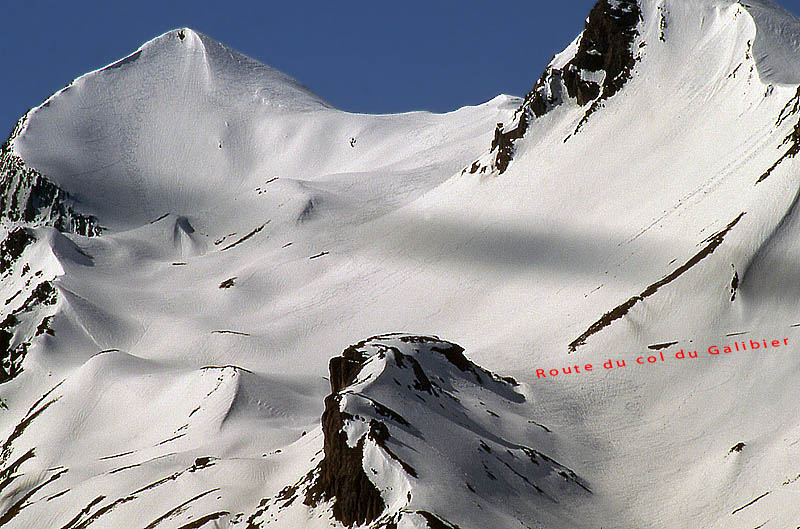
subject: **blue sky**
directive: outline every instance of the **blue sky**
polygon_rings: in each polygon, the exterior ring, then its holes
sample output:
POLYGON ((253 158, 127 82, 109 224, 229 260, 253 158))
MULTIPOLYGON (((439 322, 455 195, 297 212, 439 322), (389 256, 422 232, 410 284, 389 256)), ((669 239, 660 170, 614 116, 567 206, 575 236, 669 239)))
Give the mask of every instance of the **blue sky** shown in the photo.
MULTIPOLYGON (((578 34, 595 0, 573 0, 550 2, 539 0, 506 0, 502 2, 442 0, 391 2, 358 0, 339 2, 264 0, 257 2, 160 1, 142 0, 133 2, 26 0, 4 4, 0 24, 0 61, 4 74, 0 86, 0 129, 10 130, 21 115, 78 76, 129 54, 144 42, 168 30, 187 25, 296 78, 339 109, 375 113, 417 110, 446 111, 470 104, 479 104, 501 93, 524 95, 532 86, 553 54, 561 50, 578 34)), ((783 0, 783 7, 800 14, 800 0, 783 0)))

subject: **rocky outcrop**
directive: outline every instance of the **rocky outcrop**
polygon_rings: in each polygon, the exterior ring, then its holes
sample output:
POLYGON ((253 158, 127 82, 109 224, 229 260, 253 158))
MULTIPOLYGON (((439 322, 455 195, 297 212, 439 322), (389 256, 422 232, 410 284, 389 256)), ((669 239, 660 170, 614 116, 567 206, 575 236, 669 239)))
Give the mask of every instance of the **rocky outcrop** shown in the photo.
POLYGON ((501 492, 506 490, 519 500, 520 523, 532 523, 537 502, 555 502, 563 494, 590 494, 589 488, 574 472, 520 441, 531 437, 520 432, 543 431, 534 420, 519 421, 526 411, 526 400, 513 379, 500 377, 470 362, 461 347, 433 336, 389 334, 370 338, 352 346, 329 362, 331 393, 326 399, 322 422, 324 456, 306 490, 304 504, 315 508, 328 501, 334 518, 348 527, 395 528, 406 522, 418 527, 483 527, 502 512, 510 512, 501 492), (448 502, 441 490, 460 498, 460 502, 448 502), (462 504, 458 511, 451 508, 456 503, 462 504))
POLYGON ((37 264, 26 257, 26 253, 36 242, 35 227, 49 226, 63 232, 86 236, 98 236, 102 230, 95 216, 78 213, 73 209, 74 199, 42 174, 27 165, 14 151, 13 142, 22 132, 27 120, 26 116, 20 120, 9 138, 0 148, 0 238, 0 276, 13 293, 0 304, 0 383, 10 380, 22 372, 22 363, 34 339, 44 334, 52 334, 50 323, 57 300, 57 292, 50 277, 44 277, 42 271, 33 269, 37 264))
POLYGON ((11 230, 6 237, 0 244, 0 274, 4 274, 19 260, 26 248, 32 244, 36 239, 34 235, 27 229, 22 227, 18 227, 11 230))
POLYGON ((524 136, 533 120, 544 115, 567 98, 572 99, 580 106, 588 106, 583 118, 578 125, 576 132, 580 129, 592 113, 598 109, 602 102, 617 93, 631 77, 636 60, 634 41, 638 33, 638 25, 641 19, 641 10, 637 0, 599 0, 590 13, 581 36, 574 56, 562 66, 549 65, 516 112, 513 121, 506 125, 498 124, 490 151, 494 155, 491 169, 501 174, 505 172, 513 156, 515 142, 524 136))
POLYGON ((606 99, 617 93, 631 77, 631 71, 635 63, 635 56, 632 48, 635 38, 638 34, 637 26, 641 16, 641 10, 636 0, 600 0, 591 11, 589 16, 575 56, 563 70, 564 84, 570 97, 576 99, 578 105, 583 106, 598 99, 606 99), (590 78, 584 72, 599 73, 602 77, 602 83, 590 78))
MULTIPOLYGON (((359 525, 376 520, 383 512, 386 506, 379 491, 366 474, 363 468, 365 438, 360 439, 355 447, 349 446, 345 429, 346 421, 352 421, 356 418, 341 410, 342 391, 352 384, 368 359, 368 355, 363 349, 367 340, 345 350, 341 356, 332 358, 329 364, 331 392, 325 399, 325 409, 322 416, 322 428, 324 435, 324 460, 320 463, 318 477, 307 493, 305 500, 306 505, 316 505, 323 501, 333 501, 333 514, 336 519, 348 526, 359 525)), ((378 441, 380 422, 372 421, 367 435, 373 441, 378 441)))
POLYGON ((34 339, 44 334, 53 335, 50 325, 52 318, 52 311, 57 302, 57 292, 52 281, 42 281, 32 289, 22 305, 6 315, 0 323, 0 383, 7 382, 22 372, 22 363, 34 339))
POLYGON ((41 272, 34 273, 28 263, 22 263, 25 252, 38 241, 31 228, 15 227, 8 232, 5 239, 0 242, 0 279, 17 291, 0 306, 0 383, 10 380, 22 372, 22 363, 34 337, 50 331, 47 310, 36 310, 40 308, 46 309, 55 304, 56 296, 55 289, 50 281, 45 281, 41 272), (29 316, 38 317, 37 322, 31 322, 29 316))
POLYGON ((0 218, 16 224, 24 224, 30 226, 46 225, 54 227, 60 231, 87 236, 95 236, 100 234, 102 230, 96 217, 78 213, 73 209, 74 198, 33 168, 27 166, 24 161, 13 150, 13 140, 22 132, 27 116, 20 120, 9 138, 0 148, 0 218))

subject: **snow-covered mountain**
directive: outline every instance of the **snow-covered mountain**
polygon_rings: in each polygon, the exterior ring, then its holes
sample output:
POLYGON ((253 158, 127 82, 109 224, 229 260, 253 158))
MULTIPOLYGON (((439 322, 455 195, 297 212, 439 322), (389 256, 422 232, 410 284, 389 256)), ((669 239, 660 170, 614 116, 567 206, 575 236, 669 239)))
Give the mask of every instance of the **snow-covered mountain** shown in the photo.
POLYGON ((188 28, 167 32, 116 63, 82 76, 23 117, 0 153, 0 407, 0 527, 27 528, 430 528, 783 528, 800 526, 800 416, 797 411, 800 232, 797 154, 800 150, 800 21, 766 0, 600 0, 587 18, 585 29, 549 66, 525 98, 504 97, 446 114, 359 115, 338 111, 299 83, 188 28))

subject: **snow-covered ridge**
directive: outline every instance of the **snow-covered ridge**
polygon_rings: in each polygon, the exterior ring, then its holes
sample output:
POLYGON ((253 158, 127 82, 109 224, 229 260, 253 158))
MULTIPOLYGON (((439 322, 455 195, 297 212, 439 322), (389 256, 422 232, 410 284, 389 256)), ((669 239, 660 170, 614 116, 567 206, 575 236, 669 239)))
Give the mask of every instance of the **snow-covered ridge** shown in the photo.
POLYGON ((553 108, 571 100, 581 107, 587 107, 584 117, 576 126, 576 133, 588 118, 597 110, 604 100, 613 96, 631 78, 634 65, 640 57, 635 49, 634 42, 640 34, 639 26, 642 21, 642 11, 639 0, 600 0, 590 12, 581 35, 565 50, 553 59, 516 112, 511 123, 498 125, 489 151, 489 161, 473 163, 469 173, 492 171, 501 174, 506 171, 513 156, 515 142, 526 135, 532 121, 546 114, 553 108))
POLYGON ((769 0, 739 0, 738 3, 743 6, 752 17, 756 28, 756 33, 753 45, 753 51, 760 78, 765 83, 795 85, 800 83, 800 28, 800 19, 769 0))
POLYGON ((89 236, 99 235, 102 230, 94 216, 81 214, 75 211, 76 204, 72 197, 50 181, 46 177, 30 167, 15 153, 13 145, 26 126, 29 114, 21 118, 8 140, 0 148, 0 215, 6 228, 8 223, 17 223, 21 222, 30 227, 42 225, 52 226, 60 231, 89 236))
POLYGON ((150 41, 129 56, 108 66, 82 76, 29 113, 23 126, 11 143, 14 152, 34 168, 84 202, 85 207, 118 223, 108 212, 122 207, 132 215, 142 203, 153 203, 166 192, 166 203, 177 210, 187 203, 208 203, 204 191, 211 187, 238 185, 248 176, 254 154, 250 142, 244 142, 242 135, 253 135, 258 117, 268 114, 306 111, 329 108, 323 101, 293 79, 192 30, 182 29, 168 32, 150 41), (178 183, 181 192, 169 191, 165 179, 178 183), (124 195, 132 196, 141 203, 120 202, 124 195))
POLYGON ((292 104, 296 104, 295 109, 308 109, 318 105, 329 106, 324 101, 302 84, 283 73, 253 59, 193 29, 185 27, 168 31, 152 39, 127 56, 110 64, 79 76, 69 85, 55 93, 38 106, 31 110, 31 114, 48 107, 62 95, 74 88, 79 88, 98 74, 129 66, 142 58, 145 62, 156 60, 163 61, 181 57, 192 62, 191 67, 204 71, 206 81, 210 82, 212 74, 226 71, 244 81, 243 89, 254 89, 263 96, 262 103, 273 104, 290 109, 292 104))
MULTIPOLYGON (((190 31, 172 31, 116 64, 84 76, 34 111, 13 142, 14 174, 38 174, 59 188, 75 212, 96 217, 103 233, 91 238, 48 226, 60 208, 44 205, 39 224, 4 218, 10 236, 0 246, 0 345, 8 349, 0 410, 0 524, 23 527, 194 529, 263 527, 325 529, 347 523, 401 529, 536 527, 559 529, 698 527, 793 527, 800 480, 796 384, 798 328, 800 89, 763 77, 755 8, 723 0, 599 1, 588 30, 554 59, 540 88, 545 112, 535 115, 531 101, 507 96, 445 114, 354 115, 331 108, 293 83, 190 31), (750 335, 780 339, 784 348, 639 366, 632 359, 656 348, 665 354, 750 335), (503 134, 509 133, 529 115, 527 132, 517 132, 503 177, 492 172, 503 134), (536 369, 580 365, 581 374, 540 379, 536 369), (630 360, 626 368, 587 370, 612 358, 630 360), (392 329, 412 329, 420 335, 385 335, 392 329)), ((776 29, 795 24, 772 11, 776 29)))
POLYGON ((543 505, 575 501, 592 494, 587 485, 575 473, 527 444, 558 435, 534 419, 517 382, 491 373, 469 361, 460 346, 434 337, 403 334, 390 334, 370 338, 350 347, 330 361, 331 394, 326 399, 322 422, 325 455, 316 470, 298 483, 290 494, 262 502, 260 512, 251 521, 254 527, 271 527, 270 518, 263 515, 270 507, 286 510, 296 496, 312 507, 331 502, 334 517, 347 526, 373 527, 484 527, 515 524, 553 523, 541 513, 543 505))
MULTIPOLYGON (((123 60, 83 76, 32 111, 12 144, 14 153, 67 192, 113 231, 141 226, 166 213, 185 216, 217 238, 242 228, 233 218, 215 215, 221 202, 239 201, 252 210, 265 201, 252 198, 253 190, 277 178, 299 182, 297 188, 309 189, 307 183, 347 172, 354 179, 382 167, 384 173, 417 179, 421 163, 441 168, 441 180, 465 164, 470 148, 435 149, 481 135, 516 104, 503 99, 441 115, 420 112, 391 116, 358 115, 337 111, 292 79, 194 31, 182 29, 163 34, 123 60)), ((391 190, 392 182, 380 185, 390 201, 403 200, 404 189, 391 190)), ((370 184, 357 181, 346 187, 364 188, 370 184)))
POLYGON ((664 60, 648 57, 648 44, 661 44, 671 47, 699 46, 712 35, 724 39, 747 40, 747 45, 760 80, 765 86, 798 84, 800 79, 800 19, 768 0, 750 2, 729 0, 613 0, 600 0, 591 11, 583 32, 563 51, 555 56, 516 112, 513 120, 498 127, 486 159, 477 161, 468 169, 470 173, 492 171, 502 174, 507 168, 513 156, 515 142, 527 133, 530 123, 556 107, 571 100, 586 111, 573 132, 578 133, 587 120, 635 74, 637 63, 642 60, 664 60), (688 28, 694 25, 701 26, 701 33, 675 32, 675 28, 688 28), (718 31, 720 24, 731 29, 723 38, 718 31), (738 24, 732 23, 742 14, 750 23, 738 24))

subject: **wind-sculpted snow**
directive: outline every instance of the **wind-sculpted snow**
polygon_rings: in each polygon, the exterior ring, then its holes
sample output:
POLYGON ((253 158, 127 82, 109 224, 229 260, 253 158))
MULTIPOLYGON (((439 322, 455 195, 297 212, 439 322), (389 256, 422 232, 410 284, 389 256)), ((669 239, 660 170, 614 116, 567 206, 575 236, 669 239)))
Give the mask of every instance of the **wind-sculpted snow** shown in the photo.
POLYGON ((85 75, 28 113, 4 148, 0 254, 0 523, 9 527, 184 529, 326 528, 346 525, 406 529, 545 527, 549 529, 796 527, 800 439, 796 394, 800 257, 799 108, 794 18, 761 0, 602 0, 591 12, 583 33, 553 60, 527 99, 506 96, 444 114, 361 115, 334 109, 297 82, 188 28, 169 31, 118 62, 85 75), (623 369, 584 369, 630 358, 669 358, 735 336, 739 343, 778 335, 785 346, 646 365, 632 361, 623 369), (380 334, 393 329, 414 329, 420 336, 380 334))
POLYGON ((198 520, 230 521, 237 508, 243 511, 255 500, 245 483, 236 483, 245 474, 269 469, 266 454, 239 452, 238 457, 219 450, 219 438, 229 437, 229 450, 253 433, 241 429, 241 423, 253 419, 248 398, 272 399, 273 413, 262 412, 259 420, 280 419, 279 409, 293 406, 305 398, 274 379, 270 383, 234 366, 211 366, 193 371, 173 371, 117 351, 98 353, 70 377, 50 388, 25 414, 2 445, 0 476, 7 478, 0 483, 3 495, 0 526, 33 527, 40 525, 40 520, 52 520, 53 526, 74 529, 89 527, 191 527, 204 527, 198 520), (125 414, 108 414, 121 402, 125 402, 125 414))

